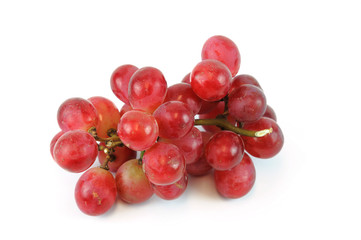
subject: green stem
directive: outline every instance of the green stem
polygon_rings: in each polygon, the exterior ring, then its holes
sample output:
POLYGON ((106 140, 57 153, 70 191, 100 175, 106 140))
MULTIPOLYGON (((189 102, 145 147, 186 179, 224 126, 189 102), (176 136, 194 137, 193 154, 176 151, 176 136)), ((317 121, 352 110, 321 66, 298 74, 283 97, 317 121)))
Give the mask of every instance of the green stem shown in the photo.
POLYGON ((253 137, 262 137, 270 133, 272 133, 273 128, 258 131, 254 131, 248 130, 241 128, 236 127, 229 123, 226 119, 221 119, 218 118, 214 119, 196 119, 194 123, 194 125, 215 125, 223 129, 232 131, 236 133, 244 136, 253 137))

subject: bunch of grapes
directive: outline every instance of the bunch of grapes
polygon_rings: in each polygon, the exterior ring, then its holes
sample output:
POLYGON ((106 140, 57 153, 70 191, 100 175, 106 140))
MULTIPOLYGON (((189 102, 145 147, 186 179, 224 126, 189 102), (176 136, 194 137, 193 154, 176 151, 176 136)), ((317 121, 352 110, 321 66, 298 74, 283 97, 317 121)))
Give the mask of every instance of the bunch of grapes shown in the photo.
POLYGON ((101 215, 112 207, 117 197, 130 204, 144 202, 154 194, 161 198, 169 200, 178 198, 186 189, 188 182, 188 175, 201 176, 213 172, 217 190, 225 198, 239 198, 248 193, 255 183, 255 168, 249 154, 257 158, 271 158, 281 150, 284 140, 282 132, 276 121, 275 111, 267 104, 265 95, 258 81, 250 75, 236 75, 240 66, 240 53, 234 42, 223 36, 213 36, 207 40, 202 49, 202 61, 197 64, 191 72, 185 76, 182 82, 169 87, 161 71, 153 67, 138 68, 132 65, 122 65, 115 70, 111 77, 111 88, 114 93, 124 104, 120 111, 113 102, 103 97, 93 97, 88 99, 72 98, 67 100, 59 107, 57 118, 61 130, 51 141, 50 150, 55 162, 68 171, 77 173, 85 171, 77 182, 75 189, 75 199, 80 210, 89 215, 101 215), (98 157, 101 166, 90 168, 98 157))

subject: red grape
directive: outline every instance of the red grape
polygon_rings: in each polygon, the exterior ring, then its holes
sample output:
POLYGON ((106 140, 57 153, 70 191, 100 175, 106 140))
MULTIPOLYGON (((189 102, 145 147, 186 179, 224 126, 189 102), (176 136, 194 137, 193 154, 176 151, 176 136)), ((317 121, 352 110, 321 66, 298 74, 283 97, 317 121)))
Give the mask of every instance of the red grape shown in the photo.
POLYGON ((233 91, 235 89, 241 86, 246 84, 250 84, 260 88, 261 89, 262 89, 260 85, 257 80, 253 77, 249 75, 245 74, 241 74, 243 75, 237 75, 237 76, 233 78, 232 83, 230 88, 229 93, 233 91))
POLYGON ((255 168, 252 161, 250 157, 245 153, 243 157, 242 161, 233 168, 229 170, 223 171, 219 171, 215 170, 214 173, 215 182, 217 191, 224 197, 229 198, 239 198, 247 194, 252 188, 254 184, 256 176, 255 168))
POLYGON ((172 184, 176 182, 184 175, 185 169, 185 161, 183 156, 181 152, 175 145, 168 143, 158 142, 146 151, 143 157, 143 168, 147 177, 151 183, 158 185, 167 185, 172 184))
POLYGON ((78 181, 75 188, 75 196, 76 202, 79 208, 83 213, 94 216, 102 214, 106 212, 112 207, 115 202, 116 198, 116 186, 114 177, 111 173, 101 168, 98 167, 90 169, 83 174, 78 181))
POLYGON ((202 149, 202 153, 200 158, 195 162, 191 164, 187 164, 186 167, 186 169, 187 173, 196 176, 201 176, 206 174, 211 171, 212 168, 207 161, 204 154, 204 149, 209 140, 212 136, 212 133, 208 132, 201 132, 203 144, 202 149))
POLYGON ((230 115, 232 115, 237 121, 242 122, 250 122, 255 121, 262 117, 266 110, 267 103, 266 102, 266 97, 261 89, 252 85, 247 84, 242 86, 232 91, 229 95, 228 106, 230 115))
POLYGON ((172 101, 178 101, 182 102, 187 105, 187 106, 191 111, 194 115, 198 113, 201 107, 203 100, 200 99, 193 91, 190 85, 185 83, 179 83, 169 87, 167 93, 165 100, 165 102, 172 101))
POLYGON ((276 155, 282 148, 284 141, 284 137, 282 131, 278 125, 272 118, 263 117, 256 122, 246 123, 244 124, 243 128, 248 130, 259 131, 264 129, 268 129, 272 128, 272 133, 266 135, 262 137, 250 137, 242 136, 245 146, 245 150, 250 154, 258 158, 270 158, 276 155))
POLYGON ((159 133, 158 125, 156 120, 153 116, 148 113, 137 110, 132 110, 127 112, 122 116, 118 125, 117 133, 124 145, 133 150, 137 151, 141 151, 146 149, 152 146, 156 141, 158 137, 159 133))
POLYGON ((116 129, 120 119, 120 114, 117 108, 114 103, 107 99, 106 98, 97 96, 98 97, 93 97, 88 99, 94 106, 98 112, 99 120, 98 124, 96 128, 98 137, 106 138, 108 137, 107 132, 110 128, 116 129))
POLYGON ((78 129, 87 131, 91 127, 96 127, 98 123, 98 115, 97 111, 90 101, 80 98, 71 98, 67 100, 59 107, 57 115, 58 124, 63 131, 66 131, 78 129))
POLYGON ((153 184, 154 193, 161 198, 167 200, 173 200, 177 198, 182 195, 185 191, 188 184, 188 177, 186 173, 180 180, 175 183, 168 185, 155 185, 153 184))
POLYGON ((158 69, 151 67, 144 67, 135 72, 130 81, 129 84, 128 96, 130 104, 133 109, 139 109, 151 113, 159 106, 162 104, 166 95, 167 87, 167 83, 162 73, 158 69))
POLYGON ((232 76, 236 75, 240 67, 240 63, 241 57, 238 49, 236 45, 233 41, 226 37, 222 36, 213 36, 207 40, 203 46, 202 53, 202 60, 209 59, 215 59, 225 64, 231 72, 232 76))
POLYGON ((212 136, 212 137, 207 144, 205 148, 205 156, 208 162, 214 169, 219 170, 227 170, 232 168, 240 162, 243 156, 244 152, 244 144, 242 140, 236 133, 229 131, 221 131, 212 136))
POLYGON ((50 151, 53 158, 54 160, 54 155, 53 150, 54 152, 54 147, 57 141, 64 133, 65 132, 61 131, 55 135, 51 141, 50 146, 50 151))
MULTIPOLYGON (((211 112, 204 114, 199 114, 199 119, 213 119, 224 112, 224 108, 225 104, 222 100, 221 102, 217 102, 216 108, 214 108, 211 112)), ((202 125, 203 128, 207 131, 214 133, 221 131, 222 130, 218 127, 214 125, 202 125)), ((237 124, 236 123, 236 120, 230 115, 228 115, 227 118, 228 122, 229 122, 233 125, 237 124)))
POLYGON ((182 83, 185 83, 190 84, 190 74, 192 73, 189 73, 183 78, 182 83))
POLYGON ((171 143, 177 146, 182 153, 185 159, 185 163, 188 164, 195 162, 200 158, 203 150, 203 144, 201 132, 195 127, 193 127, 186 135, 181 138, 175 139, 166 139, 160 138, 158 141, 171 143))
POLYGON ((210 112, 218 106, 216 105, 220 102, 215 101, 217 102, 211 102, 205 101, 203 100, 201 104, 201 107, 198 113, 199 114, 205 114, 210 112))
POLYGON ((263 116, 263 117, 267 117, 273 119, 275 121, 277 121, 276 113, 275 112, 271 106, 267 105, 266 110, 263 116))
POLYGON ((163 138, 173 139, 174 138, 180 138, 186 135, 190 131, 194 124, 194 116, 184 103, 177 101, 171 101, 169 102, 165 102, 154 111, 153 115, 157 121, 159 128, 159 136, 163 138))
MULTIPOLYGON (((116 172, 121 165, 127 161, 136 157, 136 152, 124 146, 125 147, 121 147, 117 146, 119 147, 114 148, 114 152, 111 154, 115 157, 114 161, 109 161, 108 164, 109 170, 112 172, 116 172)), ((105 151, 99 151, 98 156, 100 164, 104 164, 102 163, 106 160, 106 156, 108 156, 103 152, 105 151)), ((104 142, 99 145, 105 146, 104 142)))
POLYGON ((138 164, 138 159, 132 159, 132 160, 125 162, 118 170, 116 174, 116 183, 118 192, 118 196, 124 201, 131 204, 136 203, 140 203, 145 201, 149 199, 153 194, 153 190, 151 185, 149 181, 145 175, 142 169, 142 165, 138 164))
POLYGON ((127 112, 131 110, 133 110, 130 105, 124 104, 121 109, 120 112, 120 117, 121 117, 127 112))
POLYGON ((128 88, 130 79, 134 73, 138 70, 138 68, 132 65, 128 64, 127 65, 123 65, 117 68, 113 73, 111 77, 111 88, 114 94, 122 101, 126 104, 130 105, 128 98, 128 88))
POLYGON ((204 60, 196 65, 191 74, 191 86, 194 92, 202 99, 206 101, 217 101, 221 99, 226 96, 229 90, 231 83, 232 77, 230 72, 228 68, 222 63, 216 60, 208 59, 210 60, 204 60))
POLYGON ((76 173, 84 171, 90 167, 94 162, 98 154, 98 146, 94 138, 88 133, 82 130, 73 130, 65 133, 59 138, 54 147, 54 157, 56 162, 63 168, 71 172, 76 172, 76 173))

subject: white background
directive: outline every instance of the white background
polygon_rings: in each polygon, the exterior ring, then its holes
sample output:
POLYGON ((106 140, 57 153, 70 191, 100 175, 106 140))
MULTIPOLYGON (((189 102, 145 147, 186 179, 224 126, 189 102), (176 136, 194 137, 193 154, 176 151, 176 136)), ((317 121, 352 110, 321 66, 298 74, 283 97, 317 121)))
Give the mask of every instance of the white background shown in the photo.
POLYGON ((361 19, 359 1, 224 1, 57 1, 0 1, 0 11, 1 151, 2 170, 0 175, 1 193, 0 199, 1 239, 93 239, 327 239, 361 239, 361 172, 360 141, 361 19), (120 65, 130 63, 138 67, 153 66, 161 70, 170 85, 179 82, 199 62, 202 45, 210 37, 219 34, 229 37, 238 45, 242 58, 240 73, 251 74, 259 80, 266 94, 268 102, 276 111, 279 123, 285 135, 285 144, 281 153, 272 159, 265 160, 255 159, 257 178, 254 188, 246 197, 236 200, 224 200, 217 193, 211 176, 191 179, 186 193, 176 201, 164 201, 155 196, 148 202, 137 205, 128 205, 120 202, 108 213, 99 217, 86 216, 78 210, 73 195, 74 187, 80 175, 67 172, 58 167, 50 156, 49 145, 52 138, 59 130, 56 119, 57 108, 66 98, 79 97, 104 96, 114 101, 119 108, 123 105, 111 92, 109 81, 112 71, 120 65))

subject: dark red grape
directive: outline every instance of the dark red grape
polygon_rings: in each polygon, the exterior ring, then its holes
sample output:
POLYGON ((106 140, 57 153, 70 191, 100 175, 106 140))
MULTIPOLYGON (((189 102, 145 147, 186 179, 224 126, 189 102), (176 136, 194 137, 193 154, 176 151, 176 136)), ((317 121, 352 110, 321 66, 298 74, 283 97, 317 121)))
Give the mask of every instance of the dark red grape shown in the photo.
POLYGON ((79 208, 83 213, 94 216, 103 214, 111 208, 115 202, 116 198, 116 186, 114 177, 111 173, 101 168, 97 167, 90 169, 83 174, 78 181, 75 188, 75 196, 76 202, 79 208))
POLYGON ((204 149, 209 140, 212 136, 212 133, 208 132, 201 132, 202 140, 203 141, 202 152, 201 157, 195 162, 191 164, 187 164, 186 167, 187 173, 192 175, 195 176, 200 176, 204 175, 208 173, 212 170, 212 168, 207 161, 204 154, 204 149))
POLYGON ((166 97, 164 101, 166 102, 171 101, 178 101, 182 102, 187 105, 187 106, 191 111, 194 115, 198 113, 201 107, 203 100, 198 97, 193 91, 190 85, 185 83, 179 83, 169 87, 167 93, 166 97))
POLYGON ((257 80, 253 77, 249 75, 243 74, 242 75, 238 75, 233 78, 232 83, 230 88, 229 93, 233 91, 235 89, 243 85, 248 84, 253 85, 262 89, 260 85, 257 80))
POLYGON ((284 141, 284 137, 282 131, 278 125, 272 118, 263 117, 256 122, 246 123, 244 124, 243 128, 249 130, 258 131, 272 128, 272 133, 266 135, 262 137, 250 137, 242 136, 245 146, 245 150, 250 154, 258 158, 270 158, 274 156, 279 153, 282 148, 284 141))
POLYGON ((201 132, 195 127, 193 127, 186 135, 181 138, 175 139, 166 139, 160 138, 158 141, 171 143, 177 146, 181 151, 185 159, 185 164, 190 164, 197 161, 201 156, 203 149, 203 144, 201 132))
POLYGON ((182 83, 185 83, 190 84, 190 74, 192 73, 189 73, 182 79, 182 83))
POLYGON ((106 138, 108 137, 107 132, 110 128, 116 129, 120 119, 120 114, 118 109, 115 105, 114 103, 107 99, 106 98, 97 96, 98 97, 93 97, 88 99, 94 106, 96 109, 98 113, 99 119, 98 125, 96 126, 97 134, 99 137, 106 138))
POLYGON ((135 72, 131 79, 129 83, 128 97, 130 104, 133 109, 139 109, 151 113, 159 106, 162 104, 166 95, 167 87, 167 83, 162 73, 158 69, 151 67, 144 67, 135 72))
POLYGON ((156 120, 153 116, 148 113, 137 110, 132 110, 127 112, 122 116, 118 125, 117 133, 124 145, 133 150, 137 151, 141 151, 146 149, 152 146, 156 141, 158 137, 159 133, 158 125, 156 120))
POLYGON ((128 64, 127 65, 123 65, 117 68, 113 73, 111 77, 111 88, 114 94, 123 102, 128 105, 130 105, 128 98, 128 88, 130 79, 134 73, 138 70, 138 68, 132 65, 128 64))
POLYGON ((229 198, 239 198, 247 194, 252 188, 254 184, 256 176, 255 168, 252 161, 250 157, 245 153, 243 157, 242 161, 233 168, 229 170, 223 171, 219 171, 215 170, 214 173, 215 182, 217 191, 224 197, 229 198))
POLYGON ((50 151, 53 158, 54 160, 54 155, 53 150, 54 152, 54 147, 57 141, 64 133, 65 132, 61 131, 55 135, 51 141, 50 146, 50 151))
MULTIPOLYGON (((136 151, 134 151, 124 146, 122 147, 117 146, 119 147, 114 148, 114 152, 111 154, 115 157, 114 161, 109 161, 108 164, 109 170, 112 172, 116 172, 120 166, 128 160, 136 158, 136 151)), ((105 151, 99 151, 98 156, 100 164, 104 164, 102 163, 106 160, 106 156, 108 156, 103 152, 105 151)), ((104 142, 99 145, 105 146, 104 142)))
POLYGON ((229 131, 221 131, 212 136, 205 148, 205 156, 208 162, 214 169, 219 170, 227 170, 232 168, 240 162, 243 156, 244 152, 244 144, 242 140, 236 133, 229 131))
POLYGON ((266 102, 266 97, 261 89, 252 85, 247 84, 241 86, 233 91, 229 94, 228 107, 230 115, 234 117, 237 121, 242 122, 250 122, 255 121, 262 117, 266 110, 267 103, 266 102))
POLYGON ((191 74, 191 86, 195 94, 205 101, 211 101, 209 102, 217 101, 221 99, 226 96, 229 90, 231 83, 232 77, 230 72, 228 68, 222 63, 216 60, 210 59, 208 60, 204 60, 196 65, 191 74))
POLYGON ((188 184, 188 177, 186 173, 180 180, 175 183, 168 185, 154 185, 153 183, 153 189, 155 194, 161 198, 167 200, 173 200, 177 198, 182 195, 185 191, 188 184))
POLYGON ((94 162, 98 154, 98 146, 94 138, 88 133, 82 130, 73 130, 65 133, 59 138, 54 147, 54 157, 56 162, 63 168, 71 172, 80 172, 84 171, 90 167, 94 162))
POLYGON ((58 123, 60 127, 63 131, 75 130, 78 129, 88 131, 89 128, 97 126, 99 120, 98 115, 96 108, 92 104, 92 103, 87 100, 80 98, 70 98, 61 104, 58 110, 57 117, 58 123))
POLYGON ((185 169, 185 161, 183 156, 181 152, 175 145, 168 143, 158 142, 146 151, 143 157, 143 168, 147 177, 151 183, 158 185, 167 185, 172 184, 176 182, 184 175, 185 169))
POLYGON ((153 189, 149 181, 145 175, 142 169, 142 165, 138 164, 138 159, 133 159, 126 162, 117 170, 116 177, 116 182, 118 193, 119 198, 128 203, 140 203, 145 201, 149 199, 153 194, 153 189))
POLYGON ((186 135, 192 128, 194 124, 194 116, 187 106, 183 103, 178 101, 172 101, 168 102, 165 102, 154 111, 153 115, 157 121, 159 128, 159 136, 163 138, 173 139, 176 138, 180 138, 186 135))
POLYGON ((273 119, 275 121, 277 121, 276 113, 275 112, 271 106, 267 105, 266 110, 263 116, 263 117, 267 117, 273 119))
POLYGON ((209 59, 215 59, 225 64, 231 72, 232 76, 236 75, 240 67, 240 63, 241 59, 239 51, 236 45, 233 41, 226 37, 217 35, 219 36, 214 36, 208 39, 203 46, 202 53, 202 60, 209 59))

